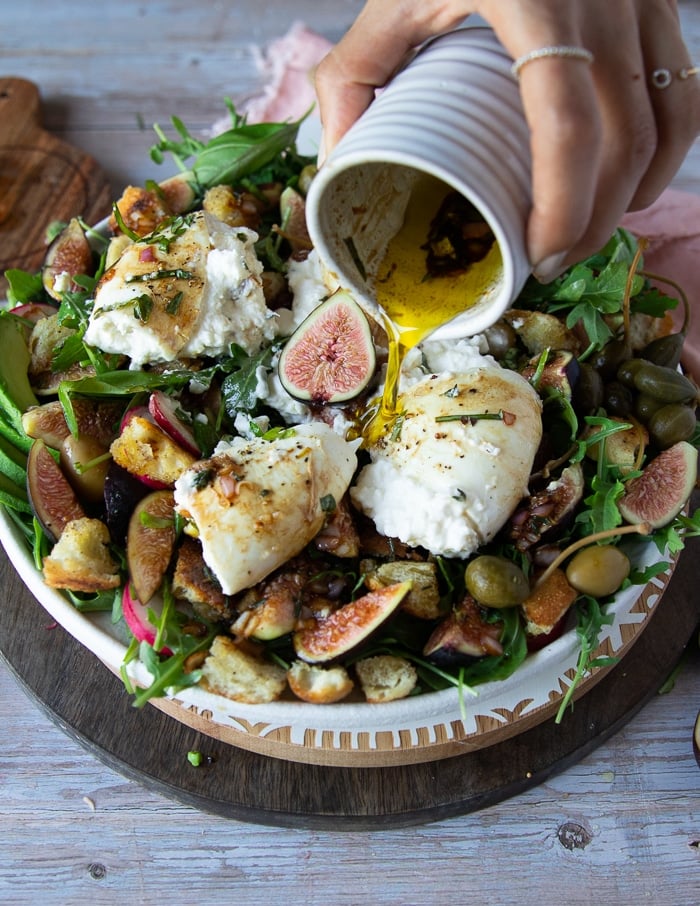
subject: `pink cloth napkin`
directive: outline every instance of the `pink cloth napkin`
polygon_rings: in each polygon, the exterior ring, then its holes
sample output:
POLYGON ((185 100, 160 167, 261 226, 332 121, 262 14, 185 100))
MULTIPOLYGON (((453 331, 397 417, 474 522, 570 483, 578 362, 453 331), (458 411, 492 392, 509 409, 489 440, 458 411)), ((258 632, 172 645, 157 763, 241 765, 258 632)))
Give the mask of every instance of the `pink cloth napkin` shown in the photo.
MULTIPOLYGON (((683 287, 697 316, 692 319, 683 357, 684 367, 700 381, 700 240, 700 196, 668 189, 650 208, 624 216, 621 224, 637 237, 646 237, 650 243, 645 255, 645 269, 672 279, 683 287)), ((316 100, 313 82, 313 70, 333 45, 300 22, 295 22, 287 33, 258 52, 258 66, 268 81, 262 94, 250 100, 243 108, 250 122, 285 121, 301 117, 316 100)), ((660 288, 672 295, 674 290, 659 283, 660 288)))

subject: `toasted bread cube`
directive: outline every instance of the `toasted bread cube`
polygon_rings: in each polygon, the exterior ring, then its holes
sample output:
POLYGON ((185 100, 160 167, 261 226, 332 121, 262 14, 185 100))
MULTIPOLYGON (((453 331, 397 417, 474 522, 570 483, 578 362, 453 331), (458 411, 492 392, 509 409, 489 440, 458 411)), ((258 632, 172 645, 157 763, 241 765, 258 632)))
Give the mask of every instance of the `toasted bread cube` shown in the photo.
POLYGON ((569 583, 563 571, 559 569, 555 569, 542 584, 536 586, 521 606, 526 623, 525 629, 527 634, 533 636, 550 633, 563 617, 576 599, 578 593, 569 583))
POLYGON ((378 655, 358 661, 355 666, 356 672, 366 699, 369 703, 383 703, 404 698, 411 694, 417 683, 417 673, 413 665, 406 659, 391 655, 378 655))
POLYGON ((364 561, 361 570, 366 571, 365 584, 372 590, 407 581, 412 583, 411 589, 402 604, 402 609, 417 618, 430 620, 437 619, 442 615, 436 565, 431 561, 419 561, 395 560, 375 566, 371 561, 364 561))
POLYGON ((315 704, 329 704, 339 701, 344 698, 352 691, 354 683, 343 666, 325 667, 313 665, 298 660, 293 662, 287 674, 288 683, 292 691, 296 696, 304 701, 315 704))
POLYGON ((221 695, 235 701, 253 704, 268 703, 279 698, 286 686, 286 671, 275 664, 265 661, 250 653, 227 636, 218 636, 214 639, 209 653, 202 668, 202 685, 210 691, 221 695))
POLYGON ((48 586, 90 593, 119 587, 121 583, 117 564, 109 551, 110 535, 107 527, 101 520, 85 517, 69 521, 51 552, 43 561, 44 580, 48 586))
POLYGON ((132 416, 110 448, 114 461, 129 472, 139 478, 146 479, 163 487, 172 486, 178 477, 195 462, 195 457, 180 446, 157 426, 141 416, 132 416))

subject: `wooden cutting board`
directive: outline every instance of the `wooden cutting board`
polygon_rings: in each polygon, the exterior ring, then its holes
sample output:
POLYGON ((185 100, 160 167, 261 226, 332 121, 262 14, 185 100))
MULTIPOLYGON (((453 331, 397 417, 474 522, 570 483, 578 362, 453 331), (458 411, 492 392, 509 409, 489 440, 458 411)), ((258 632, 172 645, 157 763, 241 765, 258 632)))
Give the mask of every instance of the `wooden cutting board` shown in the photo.
POLYGON ((109 213, 111 193, 108 179, 92 157, 45 131, 41 125, 41 103, 39 89, 28 80, 0 76, 0 298, 5 294, 6 282, 3 276, 5 269, 14 267, 34 272, 41 267, 46 251, 46 228, 54 221, 66 221, 75 216, 81 216, 89 223, 97 222, 109 213))

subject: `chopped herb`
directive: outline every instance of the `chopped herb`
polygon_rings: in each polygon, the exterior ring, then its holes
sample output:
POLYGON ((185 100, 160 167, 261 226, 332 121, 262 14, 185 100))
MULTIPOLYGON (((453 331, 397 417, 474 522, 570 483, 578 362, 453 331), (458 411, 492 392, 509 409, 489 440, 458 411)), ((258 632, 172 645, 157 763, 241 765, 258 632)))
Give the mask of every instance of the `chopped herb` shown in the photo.
POLYGON ((145 282, 155 280, 172 278, 173 279, 181 279, 188 280, 194 278, 195 275, 191 272, 178 268, 173 269, 164 269, 153 271, 143 274, 132 275, 126 278, 126 283, 145 282))
POLYGON ((367 275, 365 267, 360 257, 352 237, 348 236, 343 238, 343 242, 346 246, 351 256, 353 263, 357 269, 362 279, 366 280, 367 275))
POLYGON ((464 424, 472 424, 477 421, 484 420, 494 420, 505 421, 505 413, 500 409, 499 412, 495 413, 484 412, 480 413, 459 413, 437 416, 436 415, 435 422, 445 422, 458 421, 464 424))
POLYGON ((169 301, 165 308, 165 312, 170 315, 176 315, 178 311, 184 295, 182 291, 180 291, 169 301))
POLYGON ((334 512, 337 506, 335 498, 332 494, 321 496, 320 500, 320 504, 321 510, 325 513, 330 513, 334 512))
POLYGON ((198 469, 193 474, 191 480, 192 485, 196 490, 200 490, 208 486, 215 479, 215 472, 212 468, 198 469))
POLYGON ((147 323, 153 309, 153 300, 151 296, 147 294, 143 294, 132 300, 134 309, 133 314, 136 319, 143 323, 147 323))

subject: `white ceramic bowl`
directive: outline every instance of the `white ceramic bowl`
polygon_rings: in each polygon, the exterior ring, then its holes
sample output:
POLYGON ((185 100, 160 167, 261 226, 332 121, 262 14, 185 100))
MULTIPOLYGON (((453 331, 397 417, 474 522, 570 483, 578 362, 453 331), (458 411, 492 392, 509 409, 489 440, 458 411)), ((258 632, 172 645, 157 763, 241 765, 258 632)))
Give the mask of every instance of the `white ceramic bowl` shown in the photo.
POLYGON ((531 272, 525 244, 526 221, 531 205, 529 137, 517 83, 511 72, 512 61, 488 27, 462 28, 436 38, 421 49, 395 77, 337 145, 314 179, 307 200, 307 220, 312 240, 327 268, 338 276, 340 282, 376 311, 372 282, 388 241, 400 227, 406 185, 417 172, 433 175, 461 194, 479 210, 499 242, 503 264, 502 273, 489 292, 475 305, 433 333, 433 337, 446 339, 479 333, 489 326, 512 304, 531 272), (364 274, 357 268, 357 257, 363 262, 364 274))

